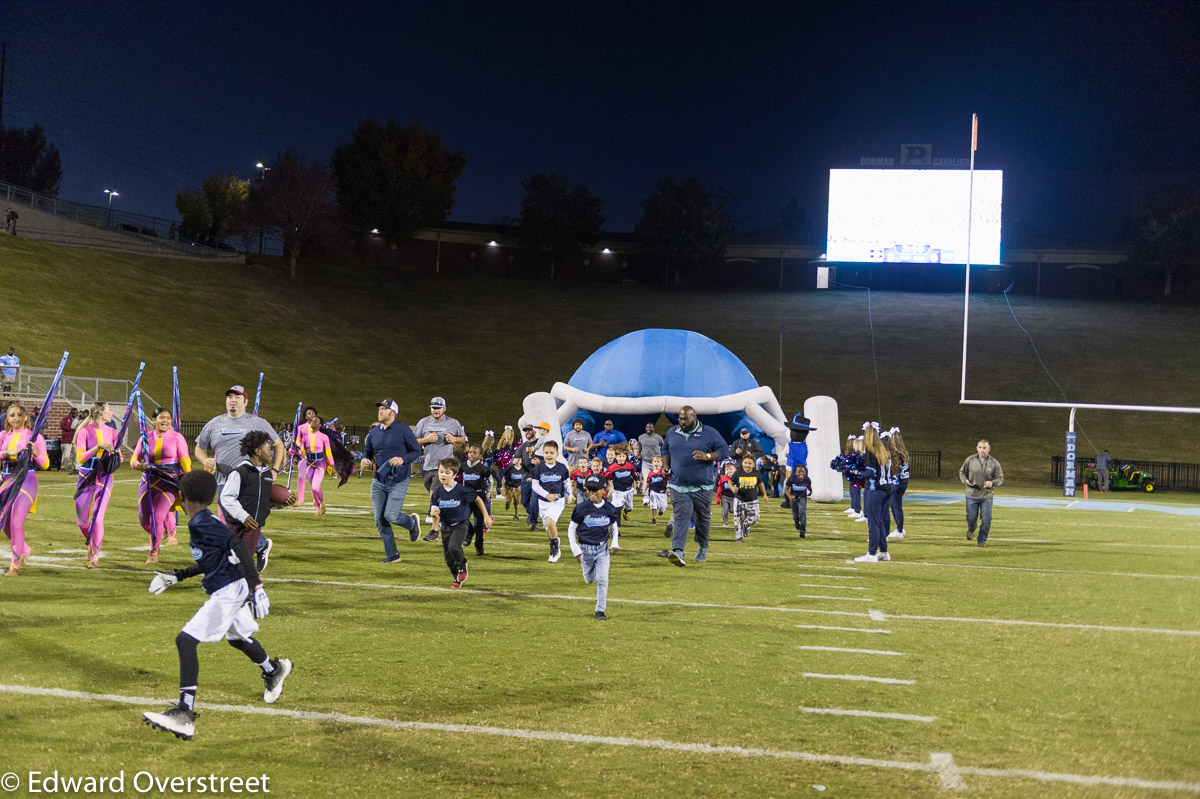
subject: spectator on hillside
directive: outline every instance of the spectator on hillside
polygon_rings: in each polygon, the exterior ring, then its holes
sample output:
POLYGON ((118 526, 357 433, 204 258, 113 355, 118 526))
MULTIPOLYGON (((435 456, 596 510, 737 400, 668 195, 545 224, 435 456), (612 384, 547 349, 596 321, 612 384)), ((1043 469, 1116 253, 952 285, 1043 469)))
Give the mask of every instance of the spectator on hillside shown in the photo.
POLYGON ((9 347, 6 355, 0 356, 0 386, 5 394, 12 394, 20 367, 20 359, 15 354, 14 347, 9 347))
POLYGON ((11 233, 12 237, 17 235, 17 221, 19 218, 19 214, 11 207, 7 209, 5 221, 5 230, 11 233))

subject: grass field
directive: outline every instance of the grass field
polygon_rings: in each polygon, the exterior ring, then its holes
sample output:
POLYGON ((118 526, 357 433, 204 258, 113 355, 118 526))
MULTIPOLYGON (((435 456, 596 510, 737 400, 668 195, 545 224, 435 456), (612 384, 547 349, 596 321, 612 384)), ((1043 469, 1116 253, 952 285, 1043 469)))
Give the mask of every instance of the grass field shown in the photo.
MULTIPOLYGON (((1200 628, 1195 615, 1200 592, 1200 507, 1192 497, 1115 495, 1068 509, 1051 491, 1021 491, 1048 507, 1013 507, 1015 490, 1001 490, 988 549, 965 541, 961 494, 914 481, 906 502, 908 538, 891 545, 892 563, 850 564, 865 548, 866 525, 846 521, 845 505, 810 505, 809 538, 796 539, 788 513, 771 501, 749 542, 737 545, 718 522, 708 563, 679 569, 654 556, 665 541, 639 505, 613 562, 608 622, 593 620, 593 592, 568 557, 548 565, 545 539, 502 513, 463 590, 452 591, 439 544, 403 542, 401 563, 382 565, 364 479, 329 491, 330 513, 317 519, 308 507, 274 513, 268 525, 277 547, 265 577, 273 608, 260 633, 267 650, 297 664, 278 705, 263 705, 258 670, 225 644, 201 646, 200 707, 196 740, 186 743, 142 725, 140 715, 177 698, 174 635, 203 600, 197 580, 151 597, 144 534, 135 524, 133 475, 122 470, 111 509, 101 570, 87 572, 66 477, 44 474, 39 512, 27 524, 35 557, 19 578, 0 580, 0 772, 58 771, 63 778, 126 774, 126 796, 138 771, 165 777, 269 777, 271 794, 285 797, 517 796, 929 796, 952 792, 1001 798, 1184 795, 1200 793, 1200 628), (900 714, 900 718, 828 714, 829 710, 900 714), (883 683, 816 675, 873 677, 905 682, 883 683)), ((186 565, 186 548, 163 548, 165 567, 186 565)), ((417 484, 409 499, 417 509, 425 495, 417 484)))
MULTIPOLYGON (((68 374, 132 378, 139 361, 147 361, 143 387, 161 402, 170 398, 170 366, 179 365, 185 419, 206 419, 223 411, 221 392, 233 383, 253 384, 259 371, 265 371, 263 416, 291 420, 298 399, 351 423, 371 423, 375 417, 373 403, 386 395, 398 398, 401 419, 415 424, 435 394, 449 399, 449 411, 473 432, 514 423, 526 395, 566 380, 593 351, 622 334, 647 327, 684 328, 708 335, 732 350, 761 382, 775 389, 789 415, 809 396, 828 395, 838 400, 843 431, 858 430, 864 418, 902 427, 910 449, 943 451, 949 479, 980 436, 988 436, 1011 484, 1047 486, 1050 455, 1063 452, 1068 411, 959 406, 962 296, 872 291, 869 318, 866 292, 732 292, 666 291, 659 287, 568 284, 564 282, 367 274, 353 269, 310 271, 304 281, 291 281, 268 267, 166 261, 0 237, 0 283, 3 287, 5 346, 15 346, 25 365, 55 366, 64 348, 71 351, 68 374), (785 326, 783 380, 779 379, 779 325, 785 326)), ((1184 306, 1045 299, 1019 296, 1012 303, 1051 371, 1072 401, 1195 406, 1200 362, 1200 308, 1184 306)), ((1001 296, 973 296, 967 395, 976 399, 1061 400, 1001 296)), ((1187 443, 1200 439, 1200 417, 1084 410, 1079 416, 1081 454, 1091 454, 1088 441, 1123 458, 1197 462, 1187 443)))

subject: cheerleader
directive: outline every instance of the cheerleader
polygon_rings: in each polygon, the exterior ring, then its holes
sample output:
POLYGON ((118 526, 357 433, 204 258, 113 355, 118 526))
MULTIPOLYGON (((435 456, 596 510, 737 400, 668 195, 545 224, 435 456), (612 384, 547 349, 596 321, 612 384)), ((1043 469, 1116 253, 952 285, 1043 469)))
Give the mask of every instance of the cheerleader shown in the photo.
POLYGON ((14 402, 7 409, 3 433, 0 433, 0 491, 11 506, 8 518, 4 525, 4 532, 11 544, 11 564, 4 577, 15 577, 33 552, 26 542, 25 523, 28 514, 36 512, 38 482, 35 468, 45 470, 50 466, 44 438, 39 434, 32 441, 32 464, 22 477, 14 473, 18 457, 26 450, 30 449, 32 433, 28 413, 24 407, 14 402), (15 484, 15 479, 20 479, 20 485, 15 484), (10 496, 10 492, 17 492, 15 496, 10 496))
POLYGON ((138 521, 150 537, 150 550, 146 564, 158 563, 160 546, 165 536, 167 545, 177 544, 173 511, 179 509, 180 496, 178 482, 180 475, 192 470, 187 443, 182 434, 173 429, 173 417, 171 411, 160 407, 155 410, 152 429, 144 440, 138 441, 130 462, 131 467, 143 473, 138 496, 138 521), (143 442, 147 444, 148 452, 143 450, 143 442))
POLYGON ((888 530, 887 540, 896 540, 905 538, 904 521, 904 514, 902 504, 902 499, 909 482, 909 454, 902 437, 900 428, 894 426, 888 439, 888 446, 893 462, 893 468, 896 473, 896 479, 885 516, 885 525, 888 530), (896 530, 891 532, 891 521, 894 517, 896 530))
POLYGON ((880 438, 877 423, 872 422, 865 426, 863 445, 865 450, 863 454, 867 483, 863 501, 863 510, 867 520, 869 536, 869 553, 855 558, 855 562, 874 562, 891 560, 887 550, 887 539, 884 518, 891 487, 891 461, 887 449, 880 438))
POLYGON ((112 412, 107 402, 96 402, 91 405, 86 423, 77 430, 74 443, 76 460, 79 468, 79 477, 75 494, 76 522, 87 543, 88 551, 87 569, 97 568, 104 535, 104 520, 112 489, 111 480, 99 478, 94 474, 104 456, 115 453, 119 465, 121 457, 117 443, 117 431, 107 425, 112 419, 112 412))
POLYGON ((300 440, 304 441, 301 451, 304 461, 301 471, 300 486, 302 492, 305 479, 310 487, 315 508, 315 515, 323 515, 326 511, 322 486, 325 474, 333 474, 333 456, 329 436, 322 431, 323 419, 314 413, 307 424, 300 428, 305 434, 300 440))

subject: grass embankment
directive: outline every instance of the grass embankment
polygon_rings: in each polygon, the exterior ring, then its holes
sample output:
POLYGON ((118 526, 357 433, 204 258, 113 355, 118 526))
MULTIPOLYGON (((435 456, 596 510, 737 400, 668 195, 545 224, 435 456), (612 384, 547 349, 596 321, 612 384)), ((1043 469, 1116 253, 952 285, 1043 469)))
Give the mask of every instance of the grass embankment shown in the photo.
MULTIPOLYGON (((54 365, 63 348, 71 351, 70 374, 125 377, 146 360, 145 389, 160 401, 170 396, 170 365, 180 366, 185 418, 202 419, 221 412, 220 392, 235 381, 252 386, 259 371, 265 371, 263 416, 290 419, 298 399, 349 422, 370 423, 375 400, 394 395, 410 424, 426 414, 429 396, 447 396, 451 413, 473 431, 513 423, 525 395, 566 380, 595 349, 625 333, 646 327, 687 328, 709 336, 732 350, 762 382, 779 391, 779 325, 785 326, 782 398, 786 413, 797 412, 804 398, 825 393, 839 401, 843 437, 869 418, 901 426, 911 449, 942 450, 948 480, 980 436, 989 437, 1011 483, 1046 485, 1050 455, 1062 451, 1068 411, 959 406, 962 296, 873 291, 874 362, 865 291, 789 293, 667 291, 659 287, 589 286, 484 278, 375 275, 348 269, 293 282, 269 267, 193 263, 63 247, 0 236, 0 271, 7 339, 28 365, 54 365)), ((1200 354, 1200 309, 1016 297, 1015 309, 1068 398, 1076 401, 1172 405, 1196 405, 1200 354)), ((999 296, 973 296, 967 395, 972 398, 1057 401, 1061 398, 999 296)), ((1191 416, 1081 411, 1078 424, 1097 446, 1129 458, 1196 461, 1185 444, 1200 437, 1200 419, 1191 416)), ((1081 452, 1092 451, 1081 435, 1081 452)))

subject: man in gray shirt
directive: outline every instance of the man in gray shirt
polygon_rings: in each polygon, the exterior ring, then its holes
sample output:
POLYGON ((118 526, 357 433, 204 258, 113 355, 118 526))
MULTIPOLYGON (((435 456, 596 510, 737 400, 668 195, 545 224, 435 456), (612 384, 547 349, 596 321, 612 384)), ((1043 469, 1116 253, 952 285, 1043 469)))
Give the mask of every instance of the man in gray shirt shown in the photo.
MULTIPOLYGON (((427 492, 432 493, 437 479, 439 461, 454 455, 454 445, 466 441, 465 431, 460 422, 445 414, 446 402, 443 397, 435 396, 430 401, 430 415, 421 419, 413 429, 418 444, 423 447, 423 458, 421 466, 422 479, 427 492)), ((438 532, 432 531, 422 539, 428 541, 438 541, 438 532)), ((428 516, 427 521, 433 521, 428 516)))
POLYGON ((657 434, 653 423, 647 423, 645 427, 646 432, 637 439, 640 446, 641 456, 643 463, 642 472, 643 480, 651 469, 651 462, 654 457, 662 454, 663 437, 657 434))
MULTIPOLYGON (((235 385, 226 390, 225 397, 227 412, 212 419, 205 425, 196 439, 194 453, 196 460, 207 470, 217 472, 218 492, 223 485, 227 474, 232 471, 243 458, 241 454, 241 441, 246 434, 254 430, 265 432, 273 445, 272 479, 276 478, 285 460, 284 444, 269 423, 260 418, 246 413, 248 394, 243 386, 235 385)), ((257 570, 262 571, 266 568, 272 543, 267 537, 260 537, 257 551, 258 559, 257 570)))
POLYGON ((584 423, 582 419, 577 418, 572 421, 572 430, 563 439, 563 449, 567 454, 567 466, 573 470, 581 457, 586 457, 592 439, 590 434, 584 430, 584 423))
POLYGON ((1001 466, 995 458, 990 456, 990 444, 987 439, 980 439, 977 444, 977 455, 968 457, 960 468, 960 480, 965 486, 967 532, 966 536, 969 541, 975 537, 976 522, 978 518, 979 528, 977 546, 985 548, 991 524, 994 489, 1003 484, 1004 478, 1001 466))
POLYGON ((1113 463, 1113 460, 1106 449, 1096 457, 1097 487, 1100 492, 1108 492, 1110 485, 1110 469, 1113 463))

